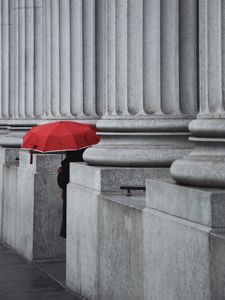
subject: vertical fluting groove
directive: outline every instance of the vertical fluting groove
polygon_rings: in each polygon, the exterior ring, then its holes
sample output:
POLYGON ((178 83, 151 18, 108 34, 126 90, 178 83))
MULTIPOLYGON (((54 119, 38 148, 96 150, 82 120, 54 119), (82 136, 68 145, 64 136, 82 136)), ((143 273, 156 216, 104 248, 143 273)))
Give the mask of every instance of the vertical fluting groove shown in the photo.
POLYGON ((180 114, 179 99, 179 0, 161 0, 161 52, 161 93, 162 109, 163 113, 168 114, 180 114))
POLYGON ((96 55, 95 50, 95 0, 83 0, 83 13, 84 11, 83 20, 83 78, 83 91, 84 111, 85 115, 96 115, 96 67, 95 69, 96 64, 95 55, 96 55))
POLYGON ((70 23, 71 30, 70 34, 71 40, 71 113, 75 116, 84 116, 83 97, 83 28, 82 26, 83 22, 82 13, 83 7, 82 9, 83 0, 77 0, 75 1, 71 1, 70 12, 71 10, 71 25, 70 23))
POLYGON ((116 110, 118 114, 129 115, 128 109, 127 90, 127 0, 116 0, 116 6, 115 13, 116 11, 115 24, 116 28, 115 29, 115 42, 116 52, 115 50, 116 58, 115 74, 116 82, 116 110))
POLYGON ((208 91, 208 32, 207 34, 208 28, 208 2, 205 0, 199 0, 200 9, 199 10, 199 43, 200 47, 199 52, 199 81, 200 103, 200 114, 203 114, 209 112, 208 101, 208 96, 209 98, 208 91))
POLYGON ((26 117, 25 112, 25 62, 26 64, 25 57, 25 0, 20 0, 18 3, 18 13, 19 17, 18 28, 19 35, 18 42, 19 43, 18 50, 18 61, 19 59, 18 68, 18 72, 19 76, 18 77, 18 112, 20 118, 24 118, 26 117))
POLYGON ((197 111, 197 53, 197 4, 196 0, 180 0, 179 19, 179 58, 179 74, 180 96, 180 109, 183 114, 195 114, 197 111))
POLYGON ((107 3, 107 105, 107 110, 110 115, 116 115, 116 102, 115 104, 116 98, 116 76, 115 71, 116 73, 115 66, 115 33, 115 0, 108 0, 107 3))
POLYGON ((104 29, 105 27, 104 36, 104 42, 103 51, 104 55, 105 65, 103 65, 103 75, 104 73, 103 80, 103 85, 102 94, 104 98, 103 99, 103 114, 104 116, 108 116, 109 114, 109 110, 108 91, 108 0, 107 0, 105 1, 104 2, 104 10, 103 8, 104 14, 104 29))
POLYGON ((53 0, 45 0, 44 3, 45 7, 44 22, 44 43, 45 47, 44 54, 44 89, 45 109, 45 114, 48 118, 52 116, 51 109, 51 1, 53 0))
POLYGON ((225 108, 225 2, 221 0, 221 29, 222 49, 222 101, 223 111, 225 108))
POLYGON ((34 108, 35 116, 38 117, 42 116, 44 111, 43 108, 44 104, 43 102, 44 92, 43 88, 44 66, 43 67, 44 59, 44 52, 43 54, 44 46, 44 17, 43 0, 35 0, 34 15, 34 72, 34 108))
POLYGON ((14 40, 14 0, 10 0, 12 1, 9 1, 9 88, 9 102, 8 106, 9 110, 8 116, 10 117, 14 117, 15 113, 14 92, 15 87, 14 76, 15 67, 14 64, 14 53, 15 49, 14 40))
POLYGON ((18 0, 14 0, 14 25, 13 23, 14 29, 14 55, 13 59, 14 69, 14 118, 18 118, 19 117, 18 112, 18 82, 19 80, 18 71, 19 47, 19 37, 18 39, 19 30, 18 25, 19 27, 18 20, 18 0))
POLYGON ((52 115, 55 116, 59 116, 59 106, 60 100, 59 102, 60 95, 59 90, 60 92, 59 64, 59 0, 55 0, 53 1, 51 0, 51 105, 52 115))
POLYGON ((138 1, 134 0, 130 0, 128 3, 128 103, 128 109, 131 114, 140 114, 144 113, 143 108, 143 0, 138 1))
POLYGON ((208 99, 209 101, 209 111, 212 113, 216 113, 219 107, 221 110, 222 100, 222 88, 221 57, 221 5, 220 0, 215 1, 213 0, 208 0, 208 17, 207 15, 208 21, 208 65, 209 87, 208 91, 209 95, 208 99))
POLYGON ((8 108, 9 102, 9 1, 7 0, 3 0, 1 1, 2 7, 1 5, 2 19, 2 70, 2 82, 1 80, 2 88, 2 97, 1 102, 2 100, 2 116, 3 118, 7 118, 9 113, 9 106, 8 108))
MULTIPOLYGON (((2 3, 0 0, 0 96, 2 100, 2 3)), ((0 118, 4 117, 2 115, 2 101, 1 99, 0 108, 0 118)))
POLYGON ((96 28, 96 97, 97 101, 96 106, 96 110, 97 114, 101 116, 103 113, 103 105, 105 102, 106 96, 105 91, 106 81, 105 74, 106 64, 105 41, 107 34, 106 35, 106 30, 107 30, 105 25, 106 19, 105 9, 106 1, 98 0, 96 0, 96 18, 95 22, 96 28))
POLYGON ((156 114, 162 114, 161 107, 161 101, 160 72, 160 64, 161 62, 160 55, 161 21, 160 23, 161 16, 160 11, 161 5, 159 0, 151 0, 149 1, 144 1, 143 15, 144 29, 144 43, 143 54, 144 62, 143 66, 144 82, 143 81, 144 89, 144 108, 146 113, 149 114, 155 113, 156 114))
POLYGON ((25 34, 26 32, 25 39, 25 57, 26 61, 25 66, 26 73, 25 78, 25 102, 26 116, 29 117, 33 117, 34 115, 34 0, 26 0, 25 15, 25 34))
POLYGON ((70 101, 70 45, 70 0, 60 0, 60 25, 59 29, 60 47, 59 55, 60 59, 60 114, 63 116, 68 116, 71 114, 70 101))

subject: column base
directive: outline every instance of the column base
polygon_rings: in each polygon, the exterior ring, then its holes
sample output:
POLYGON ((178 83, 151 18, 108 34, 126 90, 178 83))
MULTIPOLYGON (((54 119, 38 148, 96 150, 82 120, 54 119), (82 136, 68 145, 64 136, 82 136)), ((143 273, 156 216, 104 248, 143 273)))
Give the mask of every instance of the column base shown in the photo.
POLYGON ((195 142, 196 148, 187 156, 185 158, 174 161, 171 166, 170 171, 172 176, 178 183, 188 185, 207 187, 214 187, 225 188, 225 139, 217 138, 194 138, 194 137, 190 139, 195 142))
POLYGON ((128 167, 169 167, 173 161, 186 155, 194 148, 188 140, 188 134, 176 133, 154 133, 100 133, 101 139, 99 144, 86 150, 84 154, 84 160, 89 164, 94 165, 128 167))
POLYGON ((84 159, 88 164, 104 166, 131 167, 169 167, 173 161, 184 156, 192 150, 193 146, 188 140, 189 133, 187 131, 189 120, 185 119, 166 119, 162 117, 160 118, 130 119, 126 119, 121 117, 117 119, 104 119, 97 122, 98 134, 101 138, 100 143, 86 150, 84 154, 84 159))

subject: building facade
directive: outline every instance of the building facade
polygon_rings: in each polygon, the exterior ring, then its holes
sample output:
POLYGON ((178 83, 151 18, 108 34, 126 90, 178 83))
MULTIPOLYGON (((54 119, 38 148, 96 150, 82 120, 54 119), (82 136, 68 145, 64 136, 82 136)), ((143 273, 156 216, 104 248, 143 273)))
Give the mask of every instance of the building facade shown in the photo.
MULTIPOLYGON (((2 239, 18 250, 21 246, 12 240, 7 240, 10 235, 4 227, 4 211, 7 207, 6 199, 17 198, 5 191, 5 178, 13 178, 22 200, 22 176, 27 181, 31 173, 34 180, 30 183, 34 204, 30 209, 32 216, 31 223, 41 215, 43 198, 39 201, 40 190, 35 187, 44 185, 40 178, 46 174, 50 183, 54 179, 53 173, 59 160, 58 156, 39 155, 35 156, 35 166, 29 166, 29 154, 19 150, 22 135, 33 125, 49 121, 66 119, 96 124, 101 139, 100 143, 86 150, 84 156, 85 164, 71 164, 70 182, 68 192, 67 285, 76 292, 89 300, 134 299, 153 300, 217 300, 225 298, 224 288, 225 274, 222 267, 225 262, 224 247, 225 177, 224 144, 225 124, 224 101, 225 6, 222 0, 1 0, 0 61, 0 124, 1 164, 0 173, 1 197, 2 239), (135 193, 129 198, 121 192, 120 186, 140 186, 146 186, 146 195, 135 193), (19 166, 15 167, 12 162, 20 152, 19 166), (13 171, 7 171, 6 163, 13 171)), ((45 257, 41 257, 39 232, 34 230, 27 235, 27 240, 32 239, 32 245, 20 252, 30 259, 50 258, 52 254, 47 251, 45 257)), ((62 257, 64 245, 60 245, 60 251, 51 257, 62 257)), ((46 236, 41 235, 42 244, 46 236)), ((50 200, 47 205, 55 205, 50 200)), ((58 191, 50 186, 50 190, 58 191)))

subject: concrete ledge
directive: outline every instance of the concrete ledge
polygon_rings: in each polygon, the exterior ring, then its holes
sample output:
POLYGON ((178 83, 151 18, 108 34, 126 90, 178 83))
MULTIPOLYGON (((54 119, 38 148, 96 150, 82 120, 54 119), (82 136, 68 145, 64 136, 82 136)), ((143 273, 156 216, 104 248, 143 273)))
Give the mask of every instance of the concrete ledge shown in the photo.
POLYGON ((109 167, 105 167, 91 166, 84 163, 70 163, 70 181, 78 185, 100 192, 109 193, 118 192, 123 193, 120 189, 120 185, 141 185, 145 186, 146 178, 165 178, 169 177, 169 168, 129 168, 109 167))
POLYGON ((160 180, 147 180, 146 199, 146 203, 147 207, 172 215, 214 228, 218 228, 225 227, 225 189, 201 188, 178 185, 171 179, 162 179, 160 180))

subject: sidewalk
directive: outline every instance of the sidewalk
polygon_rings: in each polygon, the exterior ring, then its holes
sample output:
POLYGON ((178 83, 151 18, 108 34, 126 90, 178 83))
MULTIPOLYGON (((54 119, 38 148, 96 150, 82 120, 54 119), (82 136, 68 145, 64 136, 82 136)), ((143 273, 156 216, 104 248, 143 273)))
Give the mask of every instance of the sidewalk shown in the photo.
POLYGON ((56 299, 65 300, 82 300, 82 298, 78 297, 67 291, 58 283, 55 280, 48 276, 43 272, 36 266, 28 262, 7 247, 0 243, 0 300, 46 300, 51 299, 58 300, 56 299))

